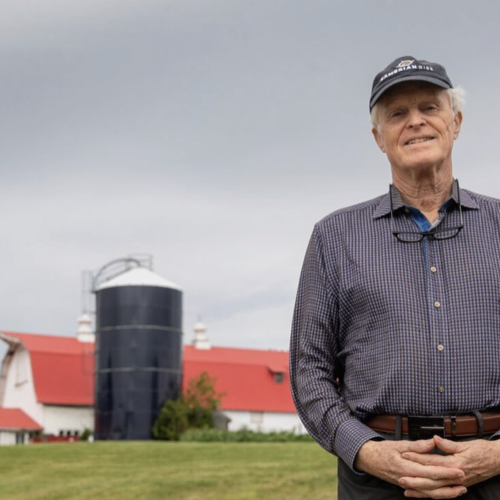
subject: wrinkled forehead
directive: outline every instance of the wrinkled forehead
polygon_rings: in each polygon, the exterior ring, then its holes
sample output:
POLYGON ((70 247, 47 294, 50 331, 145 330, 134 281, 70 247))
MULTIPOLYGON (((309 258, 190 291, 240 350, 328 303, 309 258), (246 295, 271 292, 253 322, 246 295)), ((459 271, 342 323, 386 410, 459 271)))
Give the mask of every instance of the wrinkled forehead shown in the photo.
POLYGON ((386 106, 396 103, 412 102, 431 98, 434 99, 445 99, 446 94, 446 90, 433 84, 421 81, 412 81, 408 82, 403 82, 393 86, 385 92, 379 99, 378 104, 386 106))

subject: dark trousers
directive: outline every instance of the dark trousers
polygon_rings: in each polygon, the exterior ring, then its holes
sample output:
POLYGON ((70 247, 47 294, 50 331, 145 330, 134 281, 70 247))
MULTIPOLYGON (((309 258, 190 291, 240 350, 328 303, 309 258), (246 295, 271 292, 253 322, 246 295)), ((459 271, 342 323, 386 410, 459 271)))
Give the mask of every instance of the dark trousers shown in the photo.
MULTIPOLYGON (((404 489, 398 486, 388 483, 368 474, 359 475, 355 473, 340 459, 338 459, 338 500, 402 500, 408 498, 404 496, 404 489)), ((496 500, 500 499, 500 476, 496 476, 488 480, 469 487, 467 494, 460 496, 460 500, 496 500)))

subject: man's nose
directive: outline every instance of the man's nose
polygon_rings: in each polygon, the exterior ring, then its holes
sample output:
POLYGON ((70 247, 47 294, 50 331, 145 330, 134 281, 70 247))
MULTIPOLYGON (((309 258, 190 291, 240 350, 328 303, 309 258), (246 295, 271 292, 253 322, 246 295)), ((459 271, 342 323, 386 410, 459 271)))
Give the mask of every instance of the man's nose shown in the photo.
POLYGON ((422 125, 425 124, 425 117, 421 111, 417 109, 414 109, 409 111, 408 116, 407 126, 412 127, 417 127, 422 125))

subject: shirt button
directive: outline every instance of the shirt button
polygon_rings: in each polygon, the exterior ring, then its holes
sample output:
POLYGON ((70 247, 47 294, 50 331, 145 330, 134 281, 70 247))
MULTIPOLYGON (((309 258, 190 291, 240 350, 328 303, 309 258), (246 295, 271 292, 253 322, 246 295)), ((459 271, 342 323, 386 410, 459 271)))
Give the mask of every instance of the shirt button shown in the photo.
POLYGON ((440 345, 437 346, 437 348, 439 351, 443 351, 444 350, 444 346, 440 344, 440 345))
POLYGON ((410 210, 407 208, 405 208, 404 212, 405 210, 405 213, 410 213, 410 210))
POLYGON ((438 387, 438 391, 441 393, 444 393, 445 389, 443 385, 442 385, 438 387))
POLYGON ((435 302, 434 304, 436 308, 439 308, 441 305, 439 301, 435 301, 435 302))
POLYGON ((431 272, 435 273, 437 272, 437 268, 434 266, 433 266, 430 268, 431 272))

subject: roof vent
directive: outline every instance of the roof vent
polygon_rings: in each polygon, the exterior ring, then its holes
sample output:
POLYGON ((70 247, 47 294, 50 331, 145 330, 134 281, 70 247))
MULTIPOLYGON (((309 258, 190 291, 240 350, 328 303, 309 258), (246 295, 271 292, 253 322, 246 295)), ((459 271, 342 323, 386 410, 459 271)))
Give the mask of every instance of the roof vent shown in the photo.
POLYGON ((91 319, 88 314, 84 313, 78 317, 78 324, 77 337, 78 341, 82 342, 91 343, 95 342, 95 335, 92 330, 91 323, 91 319))
POLYGON ((193 344, 196 349, 203 349, 207 350, 211 349, 210 342, 206 333, 207 329, 203 323, 199 321, 195 324, 194 329, 194 334, 193 344))

